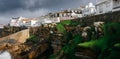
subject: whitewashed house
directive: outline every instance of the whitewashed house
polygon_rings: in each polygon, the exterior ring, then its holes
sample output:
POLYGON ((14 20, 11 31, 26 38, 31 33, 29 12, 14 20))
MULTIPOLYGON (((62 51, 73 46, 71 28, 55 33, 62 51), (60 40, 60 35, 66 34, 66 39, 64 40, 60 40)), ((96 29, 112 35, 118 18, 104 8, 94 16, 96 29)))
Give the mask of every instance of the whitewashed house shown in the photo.
POLYGON ((120 11, 120 0, 113 0, 113 11, 112 9, 113 13, 115 11, 120 11))
POLYGON ((55 17, 71 17, 71 11, 69 10, 63 10, 65 11, 56 12, 52 14, 54 18, 55 17))
POLYGON ((120 0, 97 0, 96 9, 97 7, 97 13, 95 14, 101 14, 111 12, 120 11, 120 0))
POLYGON ((82 10, 77 8, 75 9, 64 10, 59 12, 51 13, 49 14, 51 16, 51 18, 53 18, 55 21, 57 20, 59 22, 59 19, 60 21, 63 21, 63 20, 71 20, 71 19, 80 18, 82 17, 82 10), (54 19, 54 18, 56 18, 54 19), (56 19, 56 20, 55 20, 56 19))
POLYGON ((35 27, 40 26, 40 23, 38 21, 40 20, 37 18, 29 18, 19 17, 17 18, 12 18, 12 20, 10 22, 10 26, 20 27, 21 26, 31 27, 35 27))
POLYGON ((45 24, 52 23, 52 20, 49 18, 44 18, 42 24, 45 24))
POLYGON ((60 18, 58 17, 54 17, 56 18, 51 18, 52 22, 55 23, 59 23, 60 22, 60 18))
POLYGON ((30 20, 29 18, 28 22, 25 23, 25 26, 30 27, 37 27, 41 25, 38 21, 40 20, 31 19, 33 20, 30 20))
POLYGON ((39 23, 44 24, 57 23, 61 22, 60 21, 59 17, 49 18, 51 17, 47 17, 40 19, 39 23))
POLYGON ((24 24, 24 22, 20 22, 23 20, 21 19, 27 19, 23 17, 18 17, 16 18, 12 18, 12 20, 10 22, 10 26, 13 26, 18 27, 24 24))
POLYGON ((10 26, 19 26, 17 22, 17 20, 12 19, 10 22, 10 26))
POLYGON ((113 4, 112 0, 97 0, 96 6, 97 10, 96 14, 101 14, 105 13, 112 12, 113 4))
POLYGON ((81 8, 77 9, 72 9, 71 12, 71 16, 74 17, 79 18, 83 17, 81 8))
POLYGON ((92 4, 94 3, 89 3, 89 4, 85 6, 85 7, 82 11, 82 12, 84 16, 93 15, 97 12, 96 11, 95 5, 92 4))

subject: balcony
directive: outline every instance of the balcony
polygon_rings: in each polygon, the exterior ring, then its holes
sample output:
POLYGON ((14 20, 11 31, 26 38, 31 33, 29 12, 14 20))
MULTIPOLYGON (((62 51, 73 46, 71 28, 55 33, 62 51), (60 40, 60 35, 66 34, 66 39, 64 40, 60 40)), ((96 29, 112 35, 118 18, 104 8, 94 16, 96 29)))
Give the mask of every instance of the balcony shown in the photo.
POLYGON ((117 9, 120 8, 120 6, 115 6, 117 7, 113 7, 113 9, 117 9))
POLYGON ((120 1, 118 0, 114 0, 113 3, 113 9, 119 9, 120 7, 120 1))
POLYGON ((97 3, 95 4, 99 4, 109 1, 107 0, 97 0, 97 3))

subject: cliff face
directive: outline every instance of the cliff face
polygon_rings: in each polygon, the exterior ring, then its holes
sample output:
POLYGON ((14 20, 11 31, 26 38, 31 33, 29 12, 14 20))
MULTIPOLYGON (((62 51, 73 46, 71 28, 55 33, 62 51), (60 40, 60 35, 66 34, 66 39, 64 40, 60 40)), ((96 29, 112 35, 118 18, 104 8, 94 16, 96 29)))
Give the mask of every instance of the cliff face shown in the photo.
MULTIPOLYGON (((45 51, 48 50, 49 46, 49 44, 47 40, 48 39, 50 35, 49 28, 42 27, 38 27, 36 28, 31 28, 16 32, 13 34, 0 38, 0 47, 1 45, 0 50, 1 51, 7 50, 12 56, 12 58, 17 59, 34 59, 38 57, 43 58, 46 56, 42 54, 46 54, 45 51), (30 39, 33 40, 39 40, 37 41, 35 42, 37 43, 34 43, 31 41, 30 40, 30 39), (35 36, 34 38, 30 38, 29 36, 29 35, 33 35, 35 36), (29 41, 26 41, 27 40, 29 41)), ((7 33, 6 31, 5 34, 7 33)), ((12 31, 14 31, 13 29, 12 31)))
MULTIPOLYGON (((12 44, 7 43, 1 44, 0 43, 1 48, 0 46, 0 51, 4 51, 3 52, 7 50, 11 55, 13 59, 34 59, 40 55, 42 55, 44 52, 45 51, 48 49, 48 44, 45 42, 44 41, 41 45, 40 41, 39 43, 33 44, 18 44, 20 43, 12 44)), ((42 58, 42 57, 41 56, 41 58, 42 58)))

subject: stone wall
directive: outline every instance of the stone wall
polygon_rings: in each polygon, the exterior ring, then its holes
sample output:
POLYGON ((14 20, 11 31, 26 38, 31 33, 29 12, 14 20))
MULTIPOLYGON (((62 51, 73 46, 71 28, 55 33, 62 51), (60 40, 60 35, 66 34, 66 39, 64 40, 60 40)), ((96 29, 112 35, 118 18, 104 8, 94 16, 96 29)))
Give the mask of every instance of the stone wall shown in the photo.
POLYGON ((17 41, 17 42, 24 43, 29 37, 29 29, 24 29, 26 30, 23 30, 13 34, 0 38, 0 41, 4 41, 5 42, 9 41, 9 39, 13 39, 17 41))
POLYGON ((18 32, 22 30, 27 29, 26 27, 14 27, 6 26, 2 29, 0 29, 0 38, 3 37, 7 36, 14 33, 18 32))
POLYGON ((120 11, 116 11, 118 12, 111 12, 103 14, 93 16, 89 16, 81 18, 78 18, 76 21, 82 22, 80 21, 84 22, 89 25, 93 24, 93 22, 102 21, 107 22, 105 23, 110 22, 120 22, 120 11))

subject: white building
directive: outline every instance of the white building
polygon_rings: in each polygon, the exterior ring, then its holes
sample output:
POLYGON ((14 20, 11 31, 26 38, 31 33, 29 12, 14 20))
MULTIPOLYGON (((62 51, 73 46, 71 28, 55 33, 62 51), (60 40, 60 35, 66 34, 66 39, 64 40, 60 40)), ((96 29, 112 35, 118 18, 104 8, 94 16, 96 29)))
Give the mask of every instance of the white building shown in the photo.
POLYGON ((49 18, 44 18, 42 22, 42 24, 52 23, 52 20, 49 18))
POLYGON ((31 27, 37 27, 41 25, 38 21, 39 20, 31 20, 27 22, 24 26, 31 27))
POLYGON ((17 20, 13 19, 10 21, 10 26, 18 26, 17 20))
POLYGON ((97 0, 96 6, 97 10, 96 14, 101 14, 105 13, 112 12, 112 7, 113 3, 112 0, 97 0))
POLYGON ((95 4, 94 6, 93 3, 88 3, 90 4, 86 5, 82 12, 83 12, 84 17, 85 16, 90 15, 94 15, 96 12, 95 4))
POLYGON ((20 27, 20 26, 33 27, 40 26, 39 22, 38 24, 39 19, 37 18, 29 18, 20 17, 16 18, 12 18, 12 20, 10 22, 10 26, 20 27))
POLYGON ((52 13, 51 15, 54 19, 54 17, 65 18, 73 18, 71 17, 76 18, 74 17, 78 18, 82 17, 82 10, 77 8, 78 9, 73 9, 65 10, 58 12, 52 13))
POLYGON ((83 17, 81 8, 79 9, 72 9, 71 12, 71 16, 74 17, 79 18, 83 17))
POLYGON ((23 17, 18 17, 16 18, 12 18, 12 20, 10 22, 10 26, 13 26, 18 27, 22 25, 23 25, 24 22, 21 22, 22 19, 27 19, 23 17))
POLYGON ((112 9, 113 13, 115 11, 119 11, 120 9, 120 0, 113 0, 113 11, 112 9))
POLYGON ((59 23, 60 22, 60 18, 58 17, 54 18, 51 18, 52 22, 55 23, 59 23))
POLYGON ((39 21, 39 23, 44 24, 55 23, 59 23, 60 21, 59 17, 55 17, 53 18, 44 18, 40 20, 42 21, 39 21))
POLYGON ((120 9, 120 0, 97 0, 96 6, 97 10, 97 13, 95 14, 101 14, 110 12, 119 11, 120 9))

